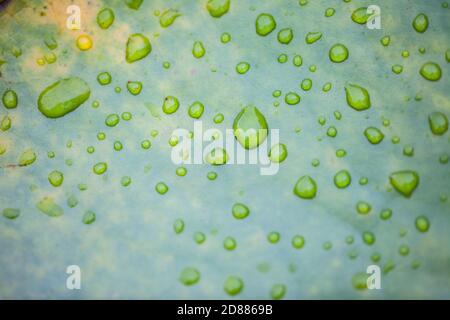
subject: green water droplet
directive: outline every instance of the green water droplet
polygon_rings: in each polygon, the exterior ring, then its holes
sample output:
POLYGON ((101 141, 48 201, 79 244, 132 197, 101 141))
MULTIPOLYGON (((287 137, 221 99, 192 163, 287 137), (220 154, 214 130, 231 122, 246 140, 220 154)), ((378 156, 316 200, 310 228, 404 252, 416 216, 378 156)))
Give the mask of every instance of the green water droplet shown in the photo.
POLYGON ((445 54, 445 59, 447 63, 450 63, 450 49, 448 49, 445 54))
POLYGON ((55 63, 57 60, 57 55, 56 57, 55 53, 52 52, 50 53, 45 54, 44 59, 45 57, 46 62, 49 64, 55 63))
POLYGON ((147 139, 146 139, 142 141, 141 144, 141 148, 145 150, 148 150, 151 146, 151 141, 147 139))
POLYGON ((201 102, 197 101, 196 101, 189 107, 188 112, 189 116, 195 119, 199 119, 202 115, 204 111, 204 106, 201 102))
POLYGON ((103 8, 105 9, 100 10, 97 15, 97 23, 99 26, 99 27, 103 29, 107 29, 113 24, 115 17, 113 10, 112 10, 108 8, 103 8))
POLYGON ((324 250, 328 251, 331 250, 333 245, 332 244, 330 241, 325 241, 327 242, 324 242, 322 246, 324 250))
POLYGON ((110 114, 106 117, 105 122, 105 124, 110 127, 114 127, 115 126, 119 123, 120 119, 119 115, 117 114, 110 114))
POLYGON ((216 179, 217 177, 217 173, 212 171, 210 172, 208 172, 207 175, 208 180, 211 180, 212 181, 216 179))
MULTIPOLYGON (((439 162, 442 164, 446 164, 448 163, 450 158, 449 155, 445 154, 443 154, 439 156, 439 162)), ((1 151, 0 153, 1 155, 1 151)))
POLYGON ((431 81, 437 81, 441 79, 442 73, 440 66, 436 63, 432 62, 425 62, 427 63, 423 64, 420 70, 420 73, 424 79, 431 81))
POLYGON ((141 92, 142 88, 142 83, 138 81, 128 81, 127 84, 127 88, 129 92, 133 95, 137 95, 141 92))
POLYGON ((162 13, 159 19, 159 24, 160 22, 161 27, 166 28, 173 24, 177 17, 181 16, 181 13, 177 10, 172 9, 168 9, 162 13))
POLYGON ((155 189, 159 194, 163 195, 168 192, 169 188, 164 182, 158 182, 155 187, 155 189))
POLYGON ((179 101, 176 97, 172 96, 168 96, 164 98, 162 109, 164 113, 168 114, 172 114, 176 112, 178 110, 179 106, 179 101))
POLYGON ((226 151, 222 148, 218 147, 216 147, 209 153, 206 155, 205 160, 208 163, 212 165, 222 165, 226 164, 227 160, 227 155, 226 151))
POLYGON ((329 82, 328 82, 326 83, 325 83, 322 89, 324 92, 327 92, 331 90, 332 86, 333 85, 329 82))
POLYGON ((123 148, 123 146, 121 142, 120 141, 116 141, 113 143, 113 147, 115 151, 121 151, 123 148))
POLYGON ((419 176, 416 172, 409 170, 405 170, 403 171, 399 171, 392 173, 389 177, 391 185, 400 193, 406 197, 410 197, 418 185, 419 183, 419 176))
POLYGON ((384 134, 377 128, 373 127, 369 127, 365 129, 364 134, 368 141, 372 144, 379 144, 384 138, 384 134))
POLYGON ((132 119, 132 114, 129 112, 124 112, 121 114, 121 118, 125 121, 128 121, 132 119))
POLYGON ((410 250, 409 246, 408 246, 404 244, 402 244, 401 246, 400 244, 398 251, 401 256, 407 256, 409 254, 410 250))
POLYGON ((420 232, 424 233, 428 231, 430 227, 430 223, 429 220, 426 216, 422 215, 420 216, 419 216, 415 219, 415 223, 416 229, 420 232))
POLYGON ((285 54, 280 54, 277 59, 279 63, 286 63, 288 59, 288 56, 285 54))
POLYGON ((127 176, 123 176, 121 179, 121 185, 124 187, 126 187, 130 185, 132 181, 131 177, 127 176))
POLYGON ((305 175, 305 176, 300 177, 296 183, 293 190, 294 194, 301 198, 306 199, 312 199, 316 196, 317 188, 316 182, 309 176, 305 175))
POLYGON ((266 139, 268 132, 268 125, 266 120, 263 114, 254 106, 249 105, 243 108, 237 115, 234 120, 233 125, 234 134, 239 143, 246 149, 252 149, 258 147, 266 139))
POLYGON ((184 230, 185 224, 183 220, 181 219, 176 219, 173 224, 173 229, 176 234, 179 234, 183 232, 184 230))
POLYGON ((205 234, 201 232, 195 232, 194 235, 194 240, 197 244, 201 244, 205 242, 206 238, 205 234))
POLYGON ((237 246, 237 243, 235 239, 231 237, 226 237, 223 242, 223 245, 226 250, 231 251, 235 250, 237 246))
POLYGON ((411 157, 414 155, 414 147, 410 145, 405 145, 407 146, 404 146, 403 150, 403 154, 406 156, 411 157))
POLYGON ((385 220, 387 220, 391 218, 392 216, 392 210, 390 209, 382 209, 384 210, 380 211, 380 219, 385 220))
POLYGON ((346 99, 349 106, 358 111, 366 110, 366 109, 370 108, 371 104, 370 97, 368 91, 364 88, 358 85, 354 84, 347 84, 345 87, 346 95, 346 99))
POLYGON ((293 58, 293 64, 294 66, 299 67, 302 65, 303 60, 301 56, 299 55, 295 55, 293 58))
POLYGON ((2 97, 2 101, 5 108, 9 109, 13 109, 17 107, 18 103, 18 97, 16 92, 10 89, 9 89, 5 91, 2 97))
POLYGON ((125 4, 129 7, 128 8, 135 10, 138 10, 140 7, 143 1, 144 0, 124 0, 125 4))
POLYGON ((59 118, 75 110, 89 98, 90 94, 90 89, 85 81, 77 77, 65 78, 54 83, 42 91, 38 99, 38 108, 45 117, 52 118, 59 118))
POLYGON ((204 56, 206 52, 205 48, 204 47, 202 42, 200 41, 195 41, 193 46, 192 53, 194 57, 198 59, 204 56))
POLYGON ((54 202, 53 198, 49 197, 45 197, 35 205, 42 212, 47 215, 51 217, 58 217, 64 214, 64 212, 62 208, 54 202))
POLYGON ((235 203, 232 208, 232 212, 233 216, 237 219, 243 219, 247 217, 250 213, 250 212, 249 208, 245 205, 241 203, 235 203))
POLYGON ((213 118, 213 122, 216 124, 219 124, 223 122, 224 120, 224 115, 221 113, 216 114, 213 118))
POLYGON ((150 42, 148 38, 141 34, 132 34, 128 39, 126 46, 126 60, 128 63, 132 63, 136 61, 140 60, 144 58, 151 53, 152 47, 150 42))
POLYGON ((350 235, 345 238, 345 242, 349 245, 353 244, 354 242, 354 237, 350 235))
POLYGON ((98 175, 100 175, 106 172, 107 170, 107 163, 103 162, 97 162, 93 167, 93 172, 98 175))
POLYGON ((440 112, 432 112, 428 117, 429 127, 433 134, 438 135, 442 135, 447 132, 448 128, 448 120, 445 114, 444 114, 440 112))
POLYGON ((335 186, 341 189, 348 187, 351 183, 351 177, 350 173, 346 170, 341 170, 336 173, 334 177, 334 182, 335 186))
POLYGON ((393 73, 398 74, 400 74, 403 70, 403 66, 401 65, 393 65, 392 68, 393 73))
POLYGON ((106 134, 102 132, 99 132, 97 135, 97 139, 100 141, 105 140, 106 136, 106 134))
POLYGON ((322 35, 322 33, 320 32, 308 32, 305 38, 306 43, 308 44, 312 44, 321 39, 322 35))
POLYGON ((278 243, 280 239, 280 233, 273 231, 268 234, 267 238, 269 242, 269 243, 274 244, 278 243))
POLYGON ((366 215, 366 214, 370 213, 370 212, 372 208, 370 204, 364 201, 358 201, 356 207, 356 211, 357 209, 358 214, 366 215))
POLYGON ((369 245, 373 245, 375 243, 376 239, 375 235, 372 232, 368 231, 364 231, 362 234, 362 239, 365 244, 369 245))
POLYGON ((17 218, 20 214, 20 210, 15 208, 5 208, 4 210, 3 208, 2 215, 6 218, 12 220, 17 218))
POLYGON ((266 36, 272 32, 276 27, 276 22, 274 18, 271 14, 266 13, 262 13, 261 15, 260 13, 256 19, 255 25, 256 29, 256 33, 261 36, 266 36))
POLYGON ((278 41, 282 44, 288 44, 292 41, 293 37, 293 32, 291 28, 282 28, 278 33, 277 37, 278 41))
POLYGON ((59 172, 61 171, 53 170, 55 171, 50 172, 48 176, 48 180, 52 186, 53 185, 55 187, 59 187, 63 182, 64 178, 63 173, 59 172))
POLYGON ((282 143, 275 144, 277 145, 272 146, 268 154, 269 158, 272 162, 279 163, 283 162, 287 157, 288 155, 288 151, 286 145, 282 143))
POLYGON ((211 16, 215 18, 219 18, 225 14, 229 11, 230 4, 230 0, 208 0, 206 7, 211 16))
POLYGON ((333 137, 336 137, 337 134, 337 130, 334 126, 330 126, 327 130, 327 136, 335 138, 333 137))
POLYGON ((10 117, 7 115, 5 115, 2 119, 0 123, 0 130, 2 131, 6 131, 10 129, 11 127, 12 122, 10 117))
POLYGON ((45 37, 44 42, 48 49, 49 48, 51 50, 55 50, 58 46, 58 44, 54 38, 54 37, 50 35, 45 37))
POLYGON ((221 39, 220 37, 222 43, 225 43, 223 44, 230 42, 231 40, 231 35, 229 33, 225 32, 223 34, 222 32, 221 39))
POLYGON ((358 24, 362 24, 360 25, 366 24, 369 17, 367 13, 367 7, 361 7, 353 11, 351 17, 352 21, 358 24))
POLYGON ((390 40, 390 36, 385 36, 381 38, 380 41, 381 44, 386 47, 387 46, 389 46, 391 38, 390 40))
POLYGON ((200 277, 200 272, 195 268, 191 267, 187 267, 183 269, 181 273, 180 272, 179 280, 183 285, 190 286, 195 284, 199 282, 201 275, 200 277))
POLYGON ((367 289, 367 280, 369 276, 370 275, 364 272, 359 272, 353 275, 351 280, 353 288, 357 290, 363 290, 367 289))
POLYGON ((297 250, 303 248, 304 244, 305 244, 305 240, 303 236, 299 235, 294 235, 291 241, 292 246, 297 250))
POLYGON ((428 28, 429 22, 428 18, 425 14, 421 13, 414 18, 412 25, 415 31, 419 33, 424 33, 428 28))
POLYGON ((239 62, 236 66, 236 72, 240 74, 245 74, 250 68, 250 64, 246 62, 239 62))
POLYGON ((333 114, 336 120, 341 120, 342 116, 342 114, 338 111, 337 110, 333 112, 333 114))
POLYGON ((282 284, 276 284, 272 286, 270 293, 271 298, 274 300, 280 300, 285 296, 286 292, 286 286, 282 284))
POLYGON ((87 225, 92 224, 96 219, 96 215, 93 211, 89 210, 85 212, 82 218, 82 222, 87 225))
POLYGON ((312 87, 313 84, 311 79, 307 78, 305 79, 303 79, 300 86, 301 86, 301 88, 305 91, 309 91, 312 87))
POLYGON ((240 277, 234 276, 230 276, 225 280, 224 287, 225 292, 231 296, 234 296, 238 294, 242 291, 244 287, 244 283, 242 279, 240 277))
POLYGON ((319 159, 314 159, 311 161, 311 165, 314 167, 318 167, 320 164, 320 163, 319 159))
POLYGON ((35 161, 37 157, 35 152, 31 149, 26 149, 21 155, 18 162, 19 166, 26 166, 30 165, 35 162, 35 161))
POLYGON ((176 170, 176 175, 182 177, 186 175, 187 173, 187 169, 184 167, 178 167, 176 170))
POLYGON ((327 8, 325 12, 325 17, 332 17, 335 13, 335 9, 333 8, 327 8))
POLYGON ((299 95, 297 93, 293 92, 288 92, 285 96, 285 100, 286 104, 291 105, 295 105, 299 103, 301 99, 299 95))
POLYGON ((272 94, 272 96, 276 98, 280 97, 282 93, 281 90, 274 90, 272 94))
POLYGON ((346 46, 342 44, 338 43, 332 46, 329 51, 329 57, 331 61, 336 63, 340 63, 348 59, 349 53, 349 52, 346 46))

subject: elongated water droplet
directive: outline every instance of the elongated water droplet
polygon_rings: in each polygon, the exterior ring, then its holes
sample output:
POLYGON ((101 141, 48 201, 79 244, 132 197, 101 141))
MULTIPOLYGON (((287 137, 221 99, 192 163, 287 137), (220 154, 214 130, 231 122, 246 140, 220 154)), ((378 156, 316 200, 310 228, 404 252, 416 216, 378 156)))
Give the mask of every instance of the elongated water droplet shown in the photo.
POLYGON ((181 14, 178 10, 170 9, 168 9, 162 13, 159 19, 159 24, 160 22, 161 27, 166 28, 173 24, 176 18, 182 15, 181 14))
POLYGON ((317 191, 317 187, 316 183, 311 177, 306 175, 299 178, 295 185, 293 190, 294 194, 301 198, 306 199, 313 199, 316 195, 317 191))
POLYGON ((428 28, 429 23, 428 18, 425 14, 421 13, 414 18, 412 25, 416 32, 420 33, 424 33, 428 28))
POLYGON ((250 68, 250 64, 246 62, 241 62, 236 65, 236 72, 240 74, 245 74, 250 68))
POLYGON ((103 29, 107 29, 113 24, 115 17, 113 10, 112 10, 108 8, 103 8, 105 9, 100 10, 97 15, 97 23, 99 26, 99 27, 103 29))
POLYGON ((106 172, 107 170, 107 163, 105 162, 97 162, 93 167, 93 172, 98 175, 100 175, 106 172))
POLYGON ((365 129, 364 134, 368 141, 372 144, 379 144, 384 138, 384 134, 377 128, 373 127, 369 127, 365 129))
POLYGON ((5 91, 2 97, 2 101, 5 108, 9 109, 13 109, 17 107, 18 103, 18 97, 16 92, 10 89, 9 89, 5 91))
POLYGON ((419 183, 419 175, 415 171, 407 170, 403 170, 405 171, 400 171, 392 173, 389 177, 391 185, 400 193, 406 197, 410 197, 418 185, 419 183))
POLYGON ((364 88, 358 85, 354 84, 347 84, 345 87, 346 95, 346 99, 349 106, 358 111, 366 110, 366 109, 370 108, 371 104, 370 97, 368 91, 364 88))
POLYGON ((266 120, 263 114, 254 106, 246 106, 241 110, 235 118, 233 124, 234 135, 241 145, 246 149, 252 149, 258 147, 266 138, 268 134, 268 125, 266 120))
POLYGON ((4 210, 3 208, 2 215, 6 218, 12 220, 17 218, 20 214, 20 210, 15 208, 5 208, 4 210))
POLYGON ((256 29, 256 33, 261 36, 266 36, 272 32, 276 27, 276 22, 274 18, 271 14, 265 13, 261 13, 256 19, 255 25, 256 29))
POLYGON ((312 44, 321 39, 322 35, 322 33, 320 32, 308 32, 305 38, 306 43, 308 44, 312 44))
POLYGON ((96 215, 93 211, 89 210, 88 211, 87 210, 83 216, 82 221, 83 223, 88 225, 94 223, 96 219, 96 215))
POLYGON ((230 0, 208 0, 207 5, 207 7, 206 5, 208 11, 212 17, 219 18, 228 12, 230 7, 230 0))
POLYGON ((128 63, 132 63, 141 59, 145 58, 150 53, 152 49, 151 44, 148 38, 141 34, 132 34, 128 39, 126 46, 126 60, 128 63))
POLYGON ((36 153, 31 149, 27 149, 29 150, 24 151, 20 157, 18 162, 19 166, 26 166, 30 165, 35 162, 36 158, 37 158, 36 153))

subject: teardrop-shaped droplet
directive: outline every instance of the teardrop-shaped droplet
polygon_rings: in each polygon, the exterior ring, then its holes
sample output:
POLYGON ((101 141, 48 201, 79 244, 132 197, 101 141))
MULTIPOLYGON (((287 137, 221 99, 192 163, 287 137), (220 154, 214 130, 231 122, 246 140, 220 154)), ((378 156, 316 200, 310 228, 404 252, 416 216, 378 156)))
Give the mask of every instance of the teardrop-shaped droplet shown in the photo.
POLYGON ((294 194, 301 198, 306 199, 312 199, 316 196, 317 188, 316 182, 309 176, 306 175, 299 178, 295 185, 293 190, 294 194))
POLYGON ((173 24, 173 23, 177 17, 181 16, 181 13, 177 10, 172 9, 168 9, 162 13, 159 19, 159 20, 161 27, 165 28, 168 27, 173 24))
POLYGON ((151 44, 148 38, 141 34, 132 34, 128 39, 126 46, 126 60, 129 64, 144 58, 150 53, 152 49, 151 44))
POLYGON ((293 32, 291 28, 284 28, 279 31, 277 37, 278 41, 282 44, 288 44, 292 41, 293 37, 293 32))
POLYGON ((241 110, 235 118, 233 124, 234 135, 241 145, 246 149, 252 149, 258 147, 266 139, 268 132, 268 125, 266 120, 263 114, 254 106, 246 106, 241 110))
POLYGON ((370 97, 368 91, 364 88, 358 85, 354 84, 349 84, 345 86, 346 95, 346 99, 349 106, 358 111, 366 110, 366 109, 370 108, 371 104, 370 97))
POLYGON ((308 32, 305 38, 305 40, 307 44, 312 44, 321 39, 322 35, 322 33, 320 32, 308 32))
POLYGON ((351 17, 352 21, 358 24, 366 24, 368 20, 369 16, 367 13, 367 7, 360 7, 353 11, 351 17))
POLYGON ((163 112, 167 114, 171 114, 177 111, 179 107, 179 101, 176 97, 172 96, 168 96, 166 97, 165 97, 162 108, 163 112))
POLYGON ((198 59, 204 56, 206 52, 206 51, 204 47, 202 42, 200 41, 195 41, 193 47, 192 52, 194 57, 198 59))

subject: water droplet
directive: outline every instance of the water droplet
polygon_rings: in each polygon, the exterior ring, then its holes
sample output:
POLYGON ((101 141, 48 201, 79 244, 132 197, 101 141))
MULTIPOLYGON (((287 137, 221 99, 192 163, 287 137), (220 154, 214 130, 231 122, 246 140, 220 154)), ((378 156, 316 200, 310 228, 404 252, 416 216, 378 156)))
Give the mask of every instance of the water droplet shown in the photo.
POLYGON ((206 52, 205 48, 204 47, 202 42, 200 41, 195 41, 193 46, 192 53, 194 57, 198 59, 204 56, 206 52))
POLYGON ((198 244, 203 244, 206 239, 206 237, 204 233, 200 232, 195 232, 194 237, 194 241, 198 244))
POLYGON ((158 182, 155 187, 155 189, 159 194, 163 195, 168 192, 169 188, 164 182, 158 182))
POLYGON ((301 99, 299 95, 297 93, 293 92, 288 92, 285 96, 285 100, 286 104, 291 105, 295 105, 299 103, 301 99))
POLYGON ((424 79, 431 81, 436 81, 440 80, 442 73, 440 66, 436 63, 432 62, 428 62, 424 64, 423 64, 420 70, 420 73, 424 79))
POLYGON ((380 41, 381 44, 386 47, 387 46, 390 44, 390 36, 385 36, 381 38, 380 41))
POLYGON ((231 251, 235 250, 235 249, 237 246, 236 240, 234 238, 230 237, 226 237, 223 242, 223 245, 226 250, 231 251))
POLYGON ((368 141, 372 144, 379 144, 384 138, 384 134, 377 128, 373 127, 369 127, 365 129, 364 134, 368 141))
POLYGON ((79 49, 83 51, 86 51, 92 48, 93 44, 92 38, 88 35, 84 35, 86 34, 79 36, 76 41, 76 44, 79 49))
POLYGON ((258 16, 255 23, 256 31, 256 33, 261 36, 266 36, 272 32, 276 27, 276 22, 274 18, 271 14, 265 13, 263 13, 259 15, 258 16))
POLYGON ((305 175, 305 176, 300 177, 296 183, 293 190, 294 194, 301 198, 306 199, 312 199, 316 196, 317 188, 316 182, 309 176, 305 175))
POLYGON ((371 104, 370 97, 368 91, 364 88, 358 85, 354 84, 349 84, 345 86, 346 95, 346 99, 349 106, 358 111, 366 110, 366 109, 370 108, 371 104))
POLYGON ((150 53, 152 49, 151 44, 148 38, 141 34, 132 34, 128 39, 126 46, 126 60, 128 63, 132 63, 141 59, 145 58, 150 53))
POLYGON ((147 139, 146 139, 142 141, 141 144, 141 148, 145 150, 148 150, 151 146, 151 141, 147 139))
POLYGON ((211 16, 217 18, 221 17, 229 11, 230 4, 230 0, 208 0, 207 5, 207 9, 211 16))
POLYGON ((348 56, 349 56, 349 52, 346 46, 342 45, 344 44, 337 43, 330 48, 329 53, 329 57, 331 61, 336 63, 340 63, 346 60, 347 60, 348 56))
POLYGON ((273 231, 268 234, 267 238, 269 242, 270 243, 274 244, 279 242, 280 238, 280 234, 277 232, 273 231))
POLYGON ((88 99, 90 95, 90 89, 84 80, 77 77, 72 77, 63 79, 56 82, 44 89, 39 96, 38 101, 38 108, 45 117, 52 118, 59 118, 76 109, 88 99))
POLYGON ((222 165, 226 164, 227 160, 227 154, 225 150, 223 148, 217 147, 218 148, 214 148, 211 152, 206 155, 205 160, 208 163, 212 165, 222 165))
POLYGON ((113 10, 112 10, 108 8, 103 8, 105 9, 100 10, 97 15, 97 23, 99 26, 99 27, 103 29, 107 29, 113 24, 115 17, 113 10))
POLYGON ((124 176, 122 177, 120 182, 123 187, 126 187, 130 185, 132 181, 131 177, 127 176, 124 176))
POLYGON ((360 214, 364 215, 369 214, 372 208, 370 204, 364 201, 358 201, 356 207, 357 212, 360 214))
POLYGON ((88 211, 87 210, 83 216, 82 221, 82 222, 87 225, 92 224, 96 219, 96 215, 93 211, 89 210, 88 211))
POLYGON ((107 171, 107 163, 103 162, 97 162, 93 167, 93 172, 98 175, 100 175, 107 171))
POLYGON ((9 109, 13 109, 17 107, 18 103, 18 97, 16 92, 10 89, 9 89, 5 91, 2 97, 2 101, 5 108, 9 109))
POLYGON ((224 284, 224 288, 225 292, 231 296, 234 296, 238 294, 243 290, 244 284, 243 280, 239 277, 235 276, 229 276, 226 280, 224 284))
POLYGON ((313 84, 311 79, 307 78, 305 79, 303 79, 301 83, 301 88, 305 91, 309 91, 312 87, 313 84))
POLYGON ((177 10, 172 9, 168 9, 162 13, 159 19, 159 24, 160 22, 161 27, 166 28, 173 24, 177 17, 181 16, 181 13, 177 10))
POLYGON ((217 173, 212 171, 210 172, 208 172, 207 175, 208 180, 212 181, 216 179, 217 177, 217 173))
POLYGON ((326 83, 325 83, 322 89, 324 92, 327 92, 331 90, 332 86, 333 85, 329 82, 328 82, 326 83))
POLYGON ((283 162, 287 157, 288 155, 288 151, 286 145, 282 143, 280 143, 271 147, 270 151, 269 152, 269 158, 272 162, 279 163, 283 162))
POLYGON ((141 92, 142 88, 142 83, 138 81, 128 81, 127 84, 127 88, 129 92, 133 95, 137 95, 141 92))
POLYGON ((235 203, 232 208, 232 212, 233 216, 237 219, 243 219, 247 217, 250 213, 250 212, 249 208, 245 205, 241 203, 235 203))
POLYGON ((414 18, 412 25, 416 32, 420 33, 424 33, 427 29, 429 24, 428 18, 425 14, 421 13, 414 18))
POLYGON ((53 185, 55 187, 59 187, 63 182, 64 178, 63 173, 59 172, 61 171, 53 170, 55 171, 50 172, 48 176, 48 180, 52 186, 53 185))
POLYGON ((352 286, 357 290, 363 290, 367 289, 367 280, 369 276, 370 275, 364 272, 358 272, 352 276, 352 286))
POLYGON ((173 224, 173 228, 175 233, 178 234, 182 233, 184 230, 185 224, 183 220, 181 219, 176 219, 173 224))
POLYGON ((294 235, 291 241, 292 246, 296 249, 300 249, 303 248, 304 244, 305 244, 305 240, 303 236, 299 235, 294 235))
POLYGON ((51 217, 58 217, 64 214, 64 212, 62 208, 54 202, 53 198, 49 197, 44 197, 42 200, 37 203, 36 207, 42 212, 47 215, 51 217))
POLYGON ((391 218, 392 216, 392 210, 390 209, 382 209, 384 210, 380 211, 380 219, 385 220, 387 220, 391 218))
POLYGON ((195 268, 191 267, 187 267, 182 270, 182 271, 179 277, 179 281, 183 284, 187 286, 190 286, 196 284, 200 279, 200 272, 195 268))
POLYGON ((277 59, 279 63, 286 63, 288 59, 288 56, 285 54, 280 54, 277 59))
POLYGON ((188 112, 189 116, 195 119, 199 119, 202 115, 204 111, 204 106, 201 102, 197 101, 196 101, 189 107, 188 112))
POLYGON ((165 97, 162 108, 163 112, 167 114, 172 114, 176 112, 178 110, 179 106, 179 102, 177 98, 173 96, 169 96, 165 97))
POLYGON ((405 145, 407 146, 404 146, 403 150, 403 154, 406 156, 411 157, 414 155, 414 147, 410 145, 405 145))
POLYGON ((21 155, 18 162, 19 166, 26 166, 30 165, 35 162, 36 158, 37 158, 36 153, 31 149, 26 149, 21 155))
POLYGON ((410 250, 409 246, 408 246, 404 244, 403 244, 399 246, 399 250, 398 251, 401 256, 407 256, 409 254, 410 250))
POLYGON ((362 239, 365 244, 369 245, 373 245, 375 243, 376 239, 375 235, 372 232, 368 231, 364 231, 362 235, 362 239))
POLYGON ((392 173, 389 177, 391 185, 400 193, 406 197, 410 197, 418 185, 419 183, 419 177, 417 173, 413 171, 409 170, 403 170, 405 171, 400 171, 392 173))
POLYGON ((250 64, 246 62, 241 62, 236 65, 236 72, 240 74, 245 74, 250 68, 250 64))
POLYGON ((321 39, 322 35, 322 33, 320 32, 308 32, 305 38, 306 43, 308 44, 312 44, 321 39))
POLYGON ((121 118, 125 121, 128 121, 132 119, 132 114, 129 112, 124 112, 121 114, 121 118))
POLYGON ((342 170, 338 172, 337 172, 334 177, 334 182, 335 186, 341 189, 348 187, 351 183, 351 177, 350 173, 346 170, 342 170))
POLYGON ((144 0, 124 0, 125 4, 131 9, 136 10, 138 10, 141 5, 143 1, 144 0))
POLYGON ((337 129, 333 126, 330 126, 327 130, 327 136, 332 137, 332 138, 336 137, 337 133, 337 129))
POLYGON ((440 112, 433 112, 428 116, 428 120, 430 128, 433 134, 438 135, 442 135, 447 132, 448 128, 448 120, 445 114, 444 114, 440 112))
POLYGON ((325 12, 325 17, 332 17, 335 13, 335 9, 333 8, 327 8, 325 12))
POLYGON ((224 44, 229 42, 230 40, 231 42, 231 35, 229 33, 225 32, 223 34, 222 32, 221 38, 221 42, 224 43, 224 44))
POLYGON ((400 65, 396 64, 398 65, 393 65, 392 68, 393 73, 398 74, 399 74, 403 71, 403 67, 404 66, 400 65))
POLYGON ((105 120, 105 124, 110 127, 114 127, 115 126, 119 123, 120 119, 119 115, 115 114, 109 114, 106 118, 105 120))
POLYGON ((418 231, 423 233, 428 231, 430 227, 430 223, 428 218, 426 216, 422 215, 420 216, 418 216, 415 220, 415 224, 416 228, 418 231))
POLYGON ((301 56, 299 55, 295 55, 293 58, 293 65, 297 67, 300 67, 301 66, 303 61, 301 56))
POLYGON ((360 25, 366 24, 369 17, 367 13, 367 7, 361 7, 353 11, 351 17, 352 21, 358 24, 362 24, 360 25))
POLYGON ((272 299, 275 300, 280 300, 285 296, 286 292, 286 286, 282 284, 276 284, 272 286, 270 293, 272 299))
POLYGON ((6 131, 10 129, 11 127, 11 122, 12 124, 11 118, 7 115, 5 115, 2 119, 0 123, 0 128, 2 131, 6 131))
POLYGON ((293 32, 291 28, 282 28, 278 33, 277 37, 278 41, 282 44, 288 44, 292 41, 293 37, 293 32))
POLYGON ((247 106, 242 109, 234 119, 233 126, 234 134, 239 143, 246 149, 252 149, 258 147, 266 139, 268 132, 268 125, 266 120, 263 114, 254 106, 247 106))

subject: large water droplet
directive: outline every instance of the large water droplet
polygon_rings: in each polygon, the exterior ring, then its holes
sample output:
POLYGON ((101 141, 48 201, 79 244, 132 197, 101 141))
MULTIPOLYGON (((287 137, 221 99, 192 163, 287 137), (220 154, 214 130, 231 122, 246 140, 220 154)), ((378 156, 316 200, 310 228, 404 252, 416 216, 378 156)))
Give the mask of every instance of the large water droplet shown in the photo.
POLYGON ((230 7, 230 0, 208 0, 207 5, 207 7, 206 5, 208 11, 212 17, 218 18, 222 16, 228 12, 230 7))
POLYGON ((316 196, 317 188, 316 182, 309 176, 306 175, 299 178, 295 185, 293 190, 294 194, 301 198, 306 199, 312 199, 316 196))
POLYGON ((233 124, 234 135, 241 145, 246 149, 252 149, 258 147, 266 139, 268 132, 268 125, 266 120, 263 114, 254 106, 246 106, 241 110, 235 118, 233 124))
POLYGON ((265 13, 263 13, 259 15, 258 16, 255 23, 256 29, 256 33, 261 36, 266 36, 272 32, 276 27, 276 22, 274 18, 271 14, 265 13))
POLYGON ((433 112, 428 116, 428 120, 430 128, 433 134, 438 135, 442 135, 447 132, 448 128, 448 120, 445 114, 444 114, 440 112, 433 112))
POLYGON ((346 95, 346 99, 349 106, 358 111, 366 110, 366 109, 370 108, 371 105, 370 98, 368 91, 364 88, 358 85, 354 84, 347 84, 345 87, 346 95))
POLYGON ((150 53, 152 49, 151 44, 148 38, 141 34, 132 34, 128 39, 126 46, 126 60, 129 64, 144 58, 150 53))
POLYGON ((419 33, 423 33, 427 30, 429 22, 428 23, 428 18, 425 14, 421 13, 414 18, 414 19, 412 24, 414 29, 419 33))
POLYGON ((424 64, 423 64, 420 70, 420 74, 427 80, 432 81, 437 81, 441 78, 442 72, 440 66, 436 63, 432 62, 428 62, 424 64))
POLYGON ((342 44, 339 43, 332 46, 329 51, 329 57, 331 61, 336 63, 340 63, 346 60, 347 60, 349 53, 347 47, 342 44))
POLYGON ((413 171, 409 170, 403 170, 405 171, 400 171, 392 173, 389 178, 392 186, 400 193, 406 197, 410 197, 418 185, 419 183, 419 177, 417 173, 413 171))
POLYGON ((103 8, 105 9, 100 10, 97 15, 97 22, 100 28, 105 29, 109 28, 112 24, 114 21, 115 17, 114 13, 111 9, 107 8, 103 8))
POLYGON ((18 104, 18 97, 16 92, 10 89, 9 89, 5 91, 2 97, 2 101, 5 108, 10 109, 16 108, 18 104))

